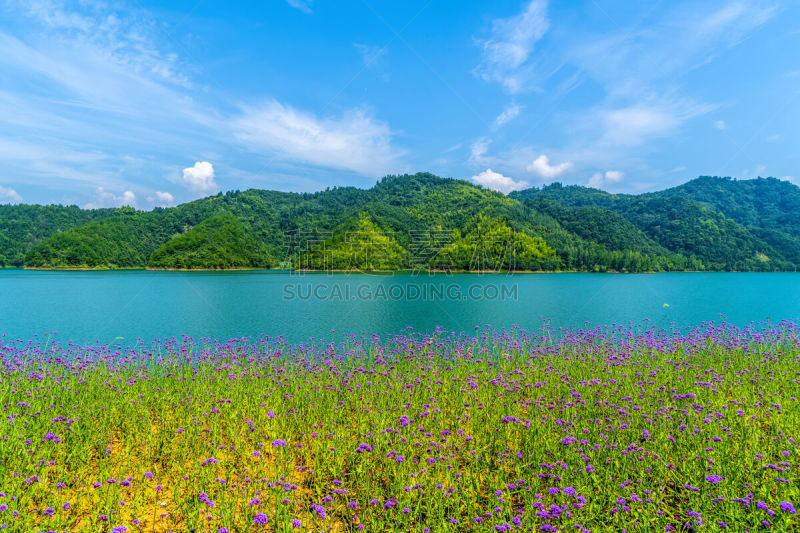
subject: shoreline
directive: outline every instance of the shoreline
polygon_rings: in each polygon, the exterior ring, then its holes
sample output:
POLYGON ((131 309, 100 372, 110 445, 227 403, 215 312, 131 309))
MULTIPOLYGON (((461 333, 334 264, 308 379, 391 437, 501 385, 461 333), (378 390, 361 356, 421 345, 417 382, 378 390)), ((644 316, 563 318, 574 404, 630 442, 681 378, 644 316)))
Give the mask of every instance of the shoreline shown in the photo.
POLYGON ((159 268, 153 267, 65 266, 58 267, 4 266, 0 269, 13 270, 52 271, 143 271, 166 272, 231 272, 254 271, 281 271, 297 273, 349 273, 382 274, 386 275, 407 273, 430 274, 565 274, 654 274, 677 273, 791 273, 797 271, 745 271, 701 270, 649 271, 627 272, 614 270, 600 271, 576 270, 464 270, 456 269, 452 270, 434 269, 430 270, 408 269, 386 270, 334 269, 316 270, 312 269, 270 268, 249 267, 231 268, 159 268))

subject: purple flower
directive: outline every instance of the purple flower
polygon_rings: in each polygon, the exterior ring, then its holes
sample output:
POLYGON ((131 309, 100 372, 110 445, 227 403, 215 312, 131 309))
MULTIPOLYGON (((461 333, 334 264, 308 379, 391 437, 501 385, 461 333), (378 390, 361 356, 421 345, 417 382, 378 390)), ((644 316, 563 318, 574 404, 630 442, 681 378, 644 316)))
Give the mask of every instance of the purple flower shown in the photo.
POLYGON ((276 439, 276 440, 271 443, 271 444, 273 448, 278 447, 282 447, 287 445, 287 442, 281 439, 276 439))
POLYGON ((291 523, 292 527, 294 528, 298 528, 302 527, 302 522, 298 519, 293 519, 291 523))
POLYGON ((790 502, 786 501, 781 501, 780 504, 780 509, 785 512, 787 512, 791 514, 796 514, 796 511, 794 507, 790 502))
POLYGON ((266 514, 262 513, 259 513, 254 516, 253 520, 255 524, 267 524, 269 519, 268 518, 266 514))
POLYGON ((129 529, 125 526, 117 526, 112 529, 110 533, 126 533, 128 530, 129 529))
POLYGON ((711 482, 709 483, 717 484, 721 482, 721 481, 725 479, 724 477, 717 475, 710 475, 705 477, 706 481, 711 482))

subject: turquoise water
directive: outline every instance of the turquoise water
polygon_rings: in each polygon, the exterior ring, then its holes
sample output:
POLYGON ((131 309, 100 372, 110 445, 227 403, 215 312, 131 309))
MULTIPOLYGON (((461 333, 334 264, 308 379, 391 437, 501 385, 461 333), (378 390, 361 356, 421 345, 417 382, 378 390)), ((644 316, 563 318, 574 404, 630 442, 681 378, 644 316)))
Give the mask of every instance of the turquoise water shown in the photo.
POLYGON ((28 339, 54 333, 61 342, 130 342, 185 335, 218 339, 264 334, 294 341, 340 339, 344 333, 391 334, 409 327, 425 332, 439 326, 451 331, 468 331, 488 324, 496 328, 520 327, 534 331, 547 322, 552 328, 648 322, 662 328, 693 326, 725 316, 728 321, 744 326, 752 322, 800 319, 800 273, 555 274, 415 274, 301 274, 279 271, 219 272, 164 272, 134 271, 68 272, 0 270, 0 333, 9 338, 28 339))

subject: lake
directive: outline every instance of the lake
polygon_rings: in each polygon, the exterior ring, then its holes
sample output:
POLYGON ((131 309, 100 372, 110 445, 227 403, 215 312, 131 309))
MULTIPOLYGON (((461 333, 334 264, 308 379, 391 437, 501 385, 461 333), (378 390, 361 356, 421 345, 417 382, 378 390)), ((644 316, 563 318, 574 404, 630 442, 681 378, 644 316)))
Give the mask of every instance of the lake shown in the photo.
POLYGON ((344 333, 391 334, 408 327, 427 332, 439 326, 450 331, 469 331, 488 324, 496 328, 521 327, 532 331, 548 323, 551 328, 619 324, 647 324, 663 328, 695 326, 725 316, 729 322, 744 326, 752 322, 800 319, 800 273, 534 274, 434 274, 297 273, 282 271, 202 272, 114 271, 35 271, 0 269, 0 331, 7 339, 28 339, 54 333, 61 342, 95 343, 144 341, 183 335, 223 339, 263 334, 284 337, 290 341, 341 339, 344 333))

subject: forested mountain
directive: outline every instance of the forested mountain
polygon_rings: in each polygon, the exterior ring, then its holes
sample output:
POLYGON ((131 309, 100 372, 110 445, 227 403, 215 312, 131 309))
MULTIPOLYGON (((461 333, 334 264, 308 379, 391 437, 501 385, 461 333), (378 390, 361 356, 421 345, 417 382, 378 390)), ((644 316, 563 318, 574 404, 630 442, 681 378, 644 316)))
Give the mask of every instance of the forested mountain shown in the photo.
POLYGON ((0 266, 19 266, 24 265, 26 254, 30 251, 31 247, 56 232, 63 231, 85 224, 89 222, 118 214, 131 208, 83 210, 75 206, 0 205, 0 266))
POLYGON ((274 266, 276 262, 267 249, 264 243, 259 241, 247 230, 239 219, 229 212, 220 212, 204 220, 187 231, 167 241, 150 255, 147 263, 149 267, 175 269, 214 268, 236 268, 253 267, 268 268, 274 266))
POLYGON ((800 264, 800 188, 786 181, 770 178, 761 178, 739 181, 704 176, 677 187, 653 194, 659 197, 687 196, 705 206, 715 210, 744 226, 754 234, 772 246, 788 260, 795 264, 800 264))
MULTIPOLYGON (((616 195, 585 187, 553 185, 516 192, 509 195, 533 208, 545 201, 555 202, 567 213, 557 217, 567 228, 571 217, 584 226, 582 214, 570 214, 570 210, 593 209, 598 217, 619 215, 660 246, 683 256, 699 259, 707 270, 795 270, 800 264, 800 226, 800 188, 790 183, 775 179, 733 180, 729 178, 702 177, 678 187, 656 193, 637 195, 616 195)), ((630 231, 620 230, 627 236, 632 235, 630 231)), ((572 229, 585 237, 579 228, 572 229)))
POLYGON ((737 180, 703 177, 666 191, 640 195, 616 195, 585 187, 553 185, 516 192, 506 196, 466 181, 421 174, 385 177, 368 190, 346 187, 304 194, 257 190, 227 192, 170 208, 159 208, 146 212, 130 208, 86 210, 73 206, 0 206, 0 265, 46 268, 82 267, 97 268, 296 268, 377 270, 400 269, 625 271, 716 270, 796 270, 800 263, 800 188, 777 179, 737 180))

